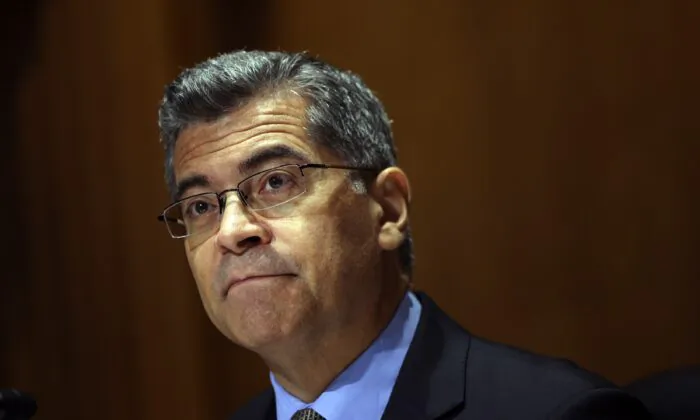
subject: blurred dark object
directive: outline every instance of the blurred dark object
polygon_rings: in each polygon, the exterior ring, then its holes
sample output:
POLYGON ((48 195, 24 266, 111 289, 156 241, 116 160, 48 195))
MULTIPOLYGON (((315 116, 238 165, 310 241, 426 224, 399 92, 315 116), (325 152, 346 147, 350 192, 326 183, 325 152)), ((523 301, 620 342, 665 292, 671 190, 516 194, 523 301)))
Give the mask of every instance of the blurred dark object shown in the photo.
POLYGON ((638 398, 645 404, 656 419, 661 420, 695 420, 700 419, 700 365, 680 368, 656 373, 637 380, 628 385, 627 391, 638 398))
MULTIPOLYGON (((2 50, 0 66, 0 90, 5 98, 0 103, 0 126, 4 130, 0 141, 0 178, 5 179, 16 179, 22 170, 19 163, 18 147, 20 142, 17 103, 25 74, 37 57, 37 28, 42 0, 28 0, 20 2, 13 2, 0 13, 0 46, 2 50)), ((4 268, 0 279, 0 316, 3 320, 12 319, 13 315, 22 309, 29 286, 27 271, 26 248, 26 221, 23 214, 14 212, 3 205, 0 214, 1 219, 13 218, 14 222, 8 225, 4 232, 8 238, 0 247, 0 265, 4 268)), ((6 353, 11 346, 10 339, 18 341, 18 335, 14 328, 18 328, 19 324, 10 324, 0 336, 0 359, 7 360, 12 359, 6 353)), ((3 192, 3 202, 18 202, 22 200, 21 182, 8 182, 3 192)), ((0 363, 0 378, 6 379, 11 377, 8 366, 0 363)))
POLYGON ((0 420, 26 420, 31 418, 36 413, 37 407, 36 401, 29 395, 14 389, 7 389, 3 390, 0 390, 0 420))

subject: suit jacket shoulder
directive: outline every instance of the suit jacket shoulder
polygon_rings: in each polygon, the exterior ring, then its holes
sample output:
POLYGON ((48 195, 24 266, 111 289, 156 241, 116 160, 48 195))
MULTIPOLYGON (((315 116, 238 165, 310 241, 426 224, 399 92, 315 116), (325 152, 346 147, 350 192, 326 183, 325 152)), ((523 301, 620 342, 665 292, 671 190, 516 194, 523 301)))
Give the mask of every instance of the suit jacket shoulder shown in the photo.
POLYGON ((473 336, 468 357, 468 366, 465 383, 465 413, 498 412, 511 412, 514 418, 564 418, 566 412, 592 395, 602 399, 619 398, 626 400, 616 386, 605 379, 581 368, 569 360, 547 357, 479 338, 473 336))
POLYGON ((383 419, 520 419, 647 419, 648 414, 640 402, 622 392, 606 379, 580 368, 572 362, 540 355, 473 336, 448 316, 425 294, 418 293, 424 310, 417 331, 401 370, 383 419))

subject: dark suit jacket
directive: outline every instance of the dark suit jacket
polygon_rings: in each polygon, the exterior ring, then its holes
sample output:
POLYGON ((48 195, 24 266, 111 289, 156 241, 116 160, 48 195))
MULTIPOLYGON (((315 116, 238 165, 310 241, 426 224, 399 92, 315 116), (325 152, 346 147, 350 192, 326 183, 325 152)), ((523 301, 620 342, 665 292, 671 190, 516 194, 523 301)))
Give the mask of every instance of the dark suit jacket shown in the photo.
MULTIPOLYGON (((416 293, 422 305, 422 312, 415 336, 408 351, 382 419, 388 420, 436 419, 489 420, 512 419, 516 420, 553 419, 579 420, 586 419, 624 420, 629 419, 649 420, 649 414, 640 402, 601 378, 578 367, 571 362, 537 355, 521 350, 474 337, 452 320, 424 293, 416 293)), ((236 412, 230 420, 276 420, 274 394, 271 387, 236 412)))

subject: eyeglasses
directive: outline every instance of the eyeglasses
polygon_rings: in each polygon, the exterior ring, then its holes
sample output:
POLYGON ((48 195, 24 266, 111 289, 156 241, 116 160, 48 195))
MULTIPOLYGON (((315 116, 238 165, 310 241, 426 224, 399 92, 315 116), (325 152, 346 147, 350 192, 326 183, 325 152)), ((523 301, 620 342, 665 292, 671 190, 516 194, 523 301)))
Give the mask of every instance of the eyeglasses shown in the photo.
POLYGON ((221 217, 227 204, 227 198, 230 193, 235 192, 242 203, 251 211, 261 211, 265 210, 268 217, 280 217, 289 209, 283 209, 284 205, 303 195, 307 190, 307 178, 303 172, 307 169, 335 169, 359 171, 379 172, 375 169, 321 164, 287 164, 256 173, 240 181, 236 187, 218 192, 209 192, 198 194, 176 201, 164 209, 158 220, 164 222, 171 237, 177 239, 210 232, 218 229, 221 217))

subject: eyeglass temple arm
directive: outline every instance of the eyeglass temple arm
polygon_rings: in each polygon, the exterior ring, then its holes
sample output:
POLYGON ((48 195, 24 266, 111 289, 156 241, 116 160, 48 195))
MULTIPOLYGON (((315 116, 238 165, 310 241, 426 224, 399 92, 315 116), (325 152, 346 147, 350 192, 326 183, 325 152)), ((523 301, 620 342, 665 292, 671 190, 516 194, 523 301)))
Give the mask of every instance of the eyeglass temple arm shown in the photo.
POLYGON ((305 164, 300 166, 302 169, 307 168, 318 168, 333 169, 356 170, 361 171, 378 172, 381 170, 374 168, 369 168, 350 166, 338 165, 316 164, 305 164))

